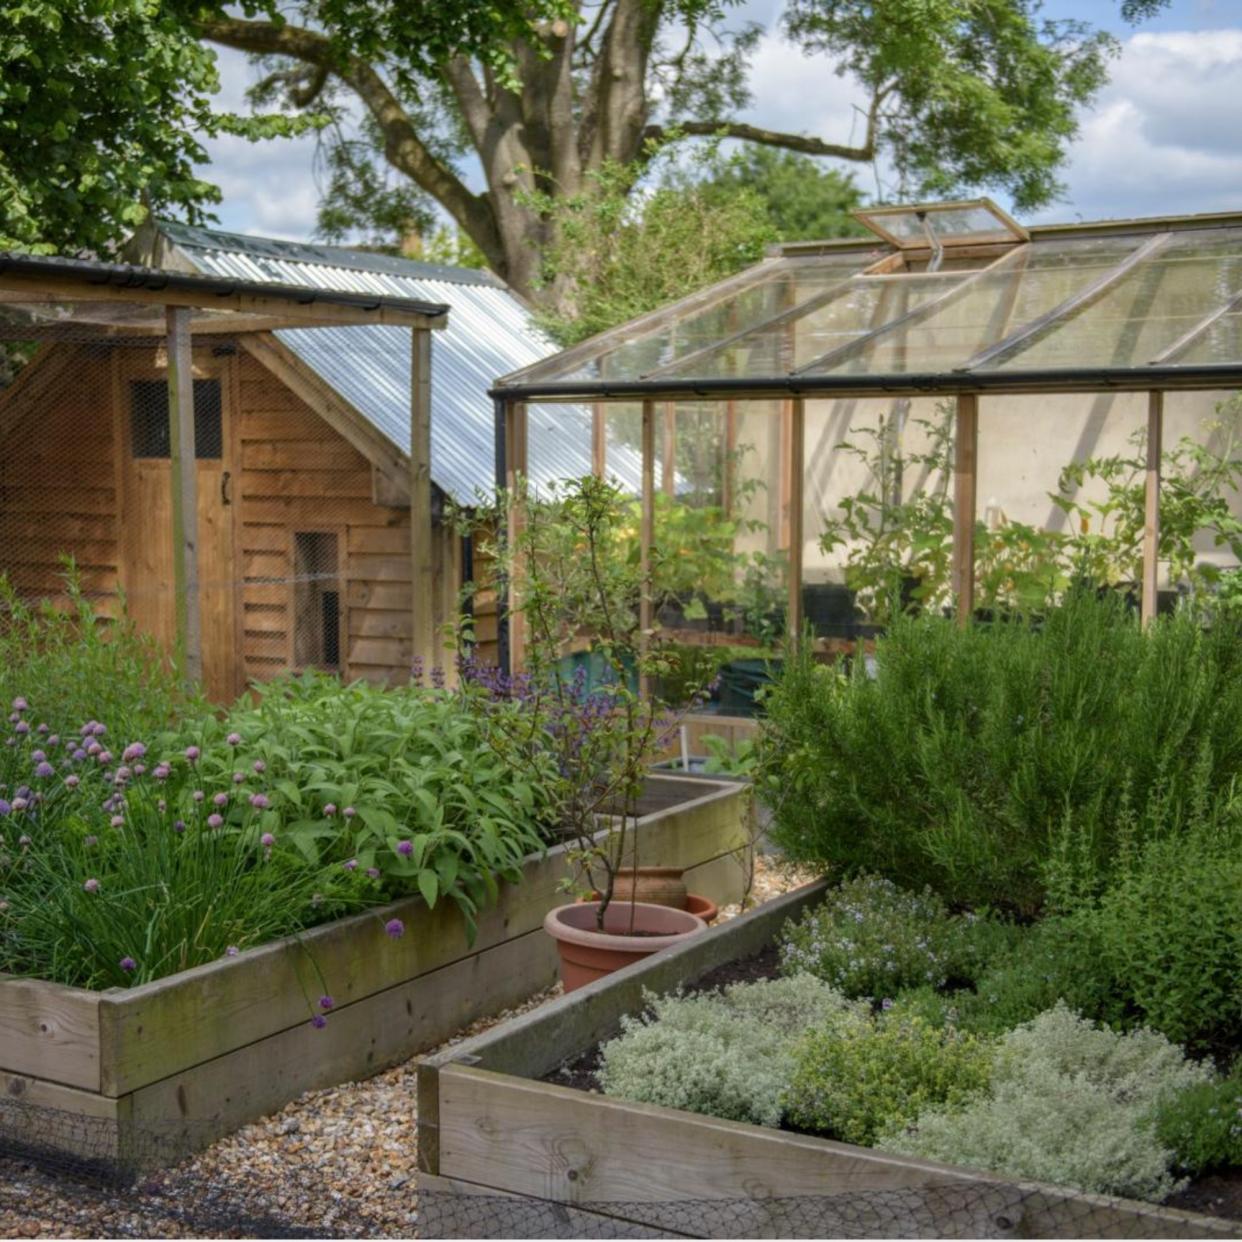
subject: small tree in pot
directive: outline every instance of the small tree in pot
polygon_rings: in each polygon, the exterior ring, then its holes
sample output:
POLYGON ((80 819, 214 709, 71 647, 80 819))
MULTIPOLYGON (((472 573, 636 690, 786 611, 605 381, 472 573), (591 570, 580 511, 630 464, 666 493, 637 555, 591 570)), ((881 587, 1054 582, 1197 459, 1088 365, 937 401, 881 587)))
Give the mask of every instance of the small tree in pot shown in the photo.
POLYGON ((524 669, 511 677, 477 662, 466 647, 461 658, 461 692, 476 703, 489 744, 517 771, 542 771, 559 830, 571 844, 569 854, 575 873, 568 885, 599 896, 573 917, 578 923, 589 914, 595 934, 645 936, 652 952, 667 935, 698 930, 703 924, 683 912, 645 906, 631 899, 610 914, 619 872, 638 863, 634 824, 649 769, 675 727, 661 701, 641 695, 640 686, 666 670, 657 648, 643 640, 639 625, 642 572, 625 496, 611 483, 589 476, 537 495, 524 483, 515 495, 502 495, 484 519, 498 523, 505 510, 516 514, 508 540, 485 542, 480 553, 493 559, 500 577, 515 586, 515 607, 525 619, 524 669), (493 711, 489 707, 517 699, 524 705, 521 713, 493 711))

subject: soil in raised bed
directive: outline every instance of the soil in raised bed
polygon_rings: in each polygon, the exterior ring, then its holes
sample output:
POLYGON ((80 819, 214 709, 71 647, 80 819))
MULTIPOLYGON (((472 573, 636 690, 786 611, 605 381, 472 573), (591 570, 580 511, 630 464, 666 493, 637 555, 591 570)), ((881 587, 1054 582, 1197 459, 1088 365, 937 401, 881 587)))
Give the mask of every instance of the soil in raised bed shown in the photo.
MULTIPOLYGON (((1242 1166, 1203 1175, 1165 1202, 1162 1206, 1242 1221, 1242 1166)), ((734 983, 749 982, 775 978, 778 974, 779 956, 775 946, 769 946, 756 955, 725 964, 707 973, 683 989, 683 994, 690 995, 719 989, 734 983)), ((597 1044, 544 1076, 544 1082, 599 1094, 597 1075, 601 1062, 601 1044, 597 1044)))

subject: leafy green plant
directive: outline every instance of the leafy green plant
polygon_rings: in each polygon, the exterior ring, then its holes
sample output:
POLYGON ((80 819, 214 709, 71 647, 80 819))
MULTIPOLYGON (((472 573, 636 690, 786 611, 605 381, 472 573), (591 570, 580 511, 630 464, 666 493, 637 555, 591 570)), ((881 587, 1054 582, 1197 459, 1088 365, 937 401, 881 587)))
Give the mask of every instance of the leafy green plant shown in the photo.
POLYGON ((795 1067, 786 1096, 788 1119, 796 1128, 828 1135, 847 1142, 870 1145, 881 1130, 908 1125, 929 1105, 954 1106, 984 1090, 989 1080, 992 1047, 987 1042, 950 1026, 935 1027, 917 1015, 890 1011, 873 1022, 857 1023, 842 1029, 817 1029, 804 1036, 795 1050, 795 1067))
POLYGON ((865 1008, 848 1003, 837 991, 806 975, 786 979, 733 985, 720 992, 688 997, 648 998, 648 1013, 638 1018, 623 1018, 621 1035, 602 1046, 599 1081, 606 1094, 766 1126, 780 1125, 784 1097, 793 1067, 792 1048, 800 1033, 811 1024, 838 1031, 865 1021, 865 1008))
POLYGON ((1242 1166, 1242 1059, 1227 1074, 1208 1082, 1194 1083, 1163 1103, 1157 1114, 1156 1133, 1161 1142, 1175 1153, 1177 1167, 1193 1175, 1210 1170, 1242 1166))
MULTIPOLYGON (((873 678, 859 662, 849 674, 816 663, 809 651, 792 652, 767 696, 761 740, 763 773, 782 788, 771 835, 793 859, 830 870, 875 871, 911 888, 929 885, 953 906, 999 906, 1028 916, 1041 910, 1056 835, 1068 822, 1098 891, 1114 867, 1125 802, 1145 807, 1157 786, 1175 836, 1196 798, 1220 798, 1242 765, 1242 626, 1222 619, 1205 631, 1191 615, 1176 615, 1143 629, 1120 598, 1078 591, 1049 612, 1039 625, 1012 619, 964 630, 936 617, 899 617, 877 644, 873 678)), ((1144 817, 1139 832, 1165 832, 1144 817)))
POLYGON ((108 720, 113 728, 136 737, 171 725, 179 718, 206 711, 200 689, 182 684, 156 641, 138 631, 122 609, 116 619, 101 616, 83 592, 74 562, 65 560, 63 607, 47 601, 32 604, 23 599, 4 575, 0 575, 0 703, 8 703, 20 695, 37 704, 42 721, 75 725, 97 716, 108 720))
POLYGON ((807 911, 798 922, 787 923, 781 938, 781 970, 789 974, 809 973, 851 996, 880 998, 893 996, 902 988, 924 984, 944 986, 953 970, 957 933, 939 899, 929 889, 921 893, 906 892, 882 877, 865 875, 844 882, 827 894, 823 903, 807 911))
POLYGON ((1173 1153, 1156 1134, 1155 1115, 1188 1088, 1211 1080, 1210 1069, 1187 1059, 1181 1050, 1157 1033, 1142 1029, 1125 1035, 1094 1026, 1060 1005, 1003 1036, 995 1051, 988 1088, 963 1102, 926 1107, 911 1125, 895 1120, 877 1137, 877 1146, 908 1154, 1101 1193, 1161 1200, 1178 1186, 1172 1173, 1173 1153))

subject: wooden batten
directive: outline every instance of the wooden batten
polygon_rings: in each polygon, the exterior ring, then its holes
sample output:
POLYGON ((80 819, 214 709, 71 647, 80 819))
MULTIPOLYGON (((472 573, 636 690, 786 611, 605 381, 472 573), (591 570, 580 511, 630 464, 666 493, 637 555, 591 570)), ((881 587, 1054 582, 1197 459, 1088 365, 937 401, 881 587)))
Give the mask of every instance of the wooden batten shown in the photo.
POLYGON ((788 543, 787 619, 786 633, 789 640, 796 643, 801 637, 803 614, 802 591, 804 534, 805 413, 805 404, 801 397, 792 400, 789 422, 787 515, 788 543))
POLYGON ((1146 444, 1145 503, 1142 545, 1142 574, 1141 619, 1144 625, 1148 624, 1157 616, 1160 524, 1161 469, 1163 437, 1164 393, 1155 390, 1149 396, 1146 444))
POLYGON ((410 517, 409 534, 411 558, 412 636, 414 650, 428 669, 439 664, 435 622, 434 558, 432 542, 431 402, 432 351, 430 333, 413 329, 411 333, 411 370, 409 471, 410 517))
POLYGON ((974 609, 974 538, 977 501, 978 411, 978 397, 973 394, 961 394, 957 399, 956 424, 954 448, 953 563, 953 587, 956 600, 956 614, 958 625, 964 628, 970 624, 974 609))
POLYGON ((192 349, 188 307, 169 307, 167 311, 168 360, 167 375, 171 456, 171 504, 174 582, 174 601, 177 659, 184 676, 191 682, 200 682, 203 674, 202 632, 198 562, 198 508, 192 349))

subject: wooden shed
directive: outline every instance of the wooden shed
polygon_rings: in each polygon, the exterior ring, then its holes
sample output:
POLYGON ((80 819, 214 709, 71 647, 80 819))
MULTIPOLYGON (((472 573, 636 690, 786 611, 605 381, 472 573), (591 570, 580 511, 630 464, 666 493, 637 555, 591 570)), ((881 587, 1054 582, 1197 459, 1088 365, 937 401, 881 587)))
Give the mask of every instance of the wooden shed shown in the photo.
MULTIPOLYGON (((202 676, 213 698, 229 699, 251 681, 310 666, 377 681, 406 680, 416 656, 430 667, 444 660, 441 627, 454 616, 471 552, 441 518, 446 497, 466 505, 493 481, 491 380, 514 363, 552 353, 521 303, 490 274, 433 267, 378 255, 164 226, 136 240, 154 266, 135 268, 76 263, 50 271, 0 274, 0 339, 24 337, 16 378, 0 394, 0 569, 26 599, 62 594, 63 556, 75 558, 84 588, 106 616, 123 592, 129 616, 176 651, 183 638, 186 586, 177 576, 175 417, 170 419, 170 361, 177 357, 158 299, 177 281, 198 306, 182 308, 192 377, 193 487, 196 524, 182 523, 196 563, 195 597, 202 676), (219 312, 221 285, 278 304, 262 313, 219 312), (411 477, 424 481, 411 507, 411 477)), ((544 470, 559 475, 590 469, 590 425, 580 419, 577 433, 560 434, 544 470)), ((494 603, 482 598, 479 637, 494 638, 494 603)), ((196 643, 190 618, 191 672, 196 643)))

